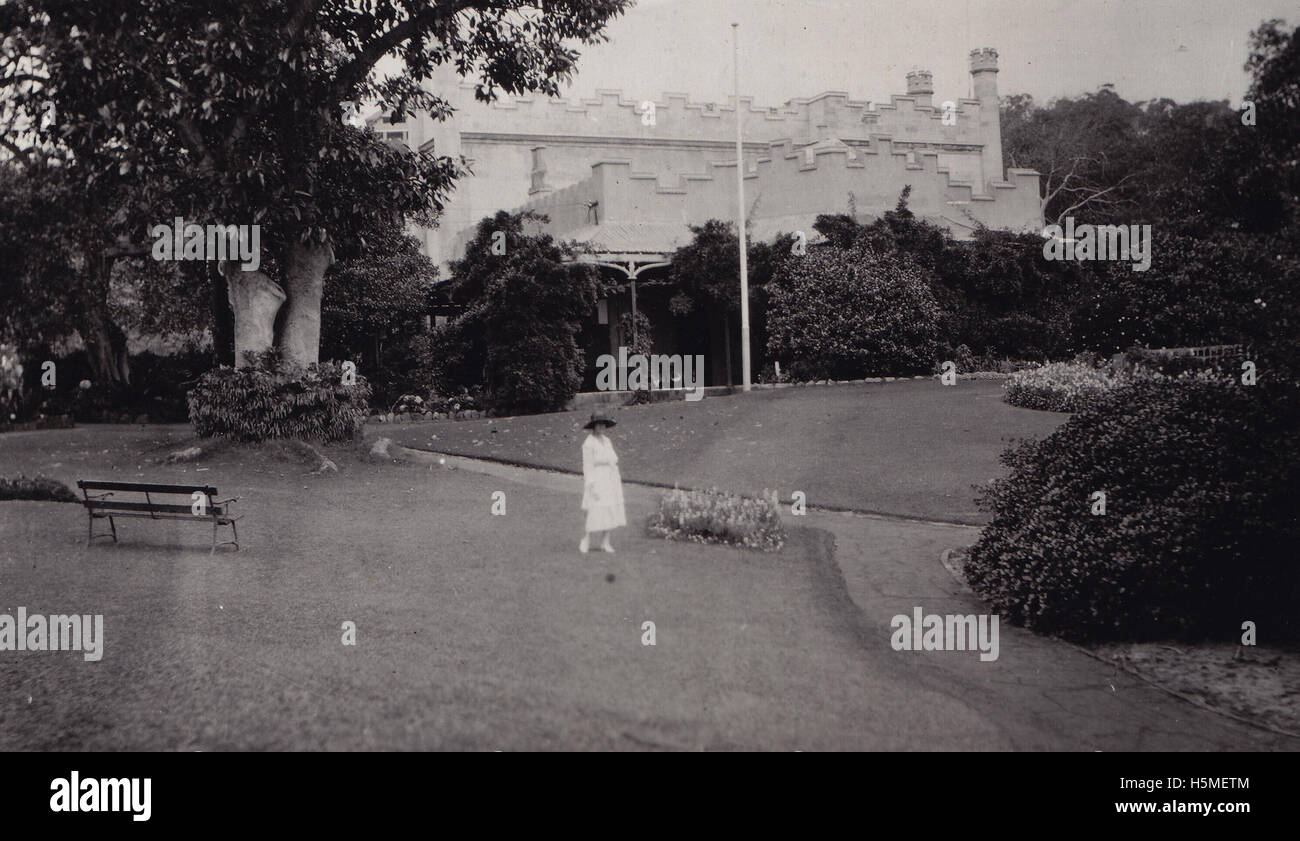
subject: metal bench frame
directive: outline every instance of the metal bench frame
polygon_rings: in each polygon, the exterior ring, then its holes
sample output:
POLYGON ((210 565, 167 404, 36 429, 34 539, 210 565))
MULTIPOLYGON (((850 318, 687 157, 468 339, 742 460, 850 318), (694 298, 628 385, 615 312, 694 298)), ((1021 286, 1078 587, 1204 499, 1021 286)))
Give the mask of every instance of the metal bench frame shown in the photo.
POLYGON ((88 514, 87 549, 95 538, 112 537, 115 544, 119 543, 114 520, 119 517, 189 520, 211 520, 213 532, 210 554, 214 554, 217 546, 232 545, 239 551, 237 523, 244 515, 232 515, 228 506, 240 498, 214 499, 218 490, 210 486, 185 486, 86 480, 79 480, 77 484, 83 493, 83 502, 88 514), (194 492, 202 492, 207 498, 204 515, 197 515, 176 510, 190 507, 153 501, 152 494, 185 496, 192 498, 194 492), (139 510, 101 507, 101 503, 114 495, 113 490, 143 494, 145 501, 139 510), (230 525, 234 540, 217 542, 219 525, 230 525), (108 519, 111 532, 94 533, 93 524, 96 519, 108 519), (92 494, 90 490, 102 490, 105 492, 92 494))

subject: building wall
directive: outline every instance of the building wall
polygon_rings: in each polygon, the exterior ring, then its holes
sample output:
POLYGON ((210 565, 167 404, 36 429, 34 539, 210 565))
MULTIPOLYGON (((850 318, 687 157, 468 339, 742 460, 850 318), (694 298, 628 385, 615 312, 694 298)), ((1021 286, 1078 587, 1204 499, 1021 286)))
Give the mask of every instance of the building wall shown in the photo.
MULTIPOLYGON (((891 139, 877 136, 869 149, 835 148, 796 150, 789 141, 773 145, 769 154, 757 159, 753 170, 746 174, 746 202, 750 205, 757 239, 800 230, 812 237, 811 222, 820 213, 849 212, 849 192, 857 208, 893 208, 903 188, 911 186, 909 205, 913 212, 946 225, 959 235, 981 223, 989 227, 1020 229, 1039 220, 1038 175, 1032 171, 1011 169, 1005 185, 994 185, 994 196, 980 195, 971 183, 958 181, 940 168, 938 153, 920 152, 913 164, 908 153, 894 149, 891 139)), ((603 161, 593 165, 589 179, 560 194, 534 199, 523 207, 548 212, 552 219, 547 231, 559 238, 588 223, 582 215, 559 212, 572 196, 600 203, 603 223, 692 223, 713 218, 734 218, 736 211, 734 163, 713 163, 709 175, 689 178, 667 186, 652 174, 637 174, 629 161, 603 161)))
MULTIPOLYGON (((475 101, 472 87, 446 69, 429 87, 458 109, 452 119, 439 123, 423 113, 404 123, 374 126, 380 130, 406 130, 410 146, 471 159, 474 175, 460 180, 437 229, 422 232, 427 254, 440 265, 457 256, 479 220, 498 211, 532 204, 557 217, 557 231, 606 220, 700 223, 710 218, 734 216, 734 164, 735 103, 695 103, 685 94, 668 93, 655 98, 655 125, 644 124, 641 101, 610 90, 588 99, 570 100, 534 96, 506 97, 491 105, 475 101), (601 161, 623 161, 600 175, 608 184, 588 184, 601 161), (535 191, 536 148, 545 170, 542 193, 535 191), (586 184, 564 195, 570 206, 556 198, 564 189, 586 184), (585 207, 589 201, 601 202, 594 212, 585 207)), ((948 219, 955 236, 967 235, 972 217, 992 226, 1026 230, 1041 227, 1037 198, 1037 175, 1024 171, 1002 172, 995 50, 976 50, 971 54, 972 82, 977 98, 954 101, 954 125, 943 125, 943 103, 933 103, 928 73, 908 74, 908 92, 876 105, 836 91, 771 107, 757 107, 749 97, 740 97, 748 175, 747 204, 759 198, 755 211, 756 232, 781 229, 782 220, 803 224, 810 214, 847 212, 850 190, 859 213, 869 217, 893 207, 904 184, 911 184, 913 211, 937 219, 948 219)))

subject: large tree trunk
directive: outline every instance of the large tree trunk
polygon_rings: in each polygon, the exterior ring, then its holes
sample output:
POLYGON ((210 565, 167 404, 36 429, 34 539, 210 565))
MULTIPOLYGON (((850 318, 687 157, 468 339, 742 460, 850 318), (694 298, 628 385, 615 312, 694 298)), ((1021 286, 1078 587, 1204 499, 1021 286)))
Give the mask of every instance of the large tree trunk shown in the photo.
POLYGON ((202 266, 211 291, 211 327, 213 343, 213 365, 234 365, 237 361, 234 348, 235 329, 232 309, 229 304, 229 289, 224 273, 212 263, 204 262, 202 266))
POLYGON ((108 309, 108 279, 112 260, 97 258, 86 261, 85 273, 78 298, 78 331, 85 345, 87 358, 94 380, 99 383, 125 385, 130 383, 130 370, 126 335, 113 320, 108 309))
POLYGON ((285 284, 288 300, 280 341, 283 359, 290 364, 304 367, 319 362, 322 299, 325 271, 335 260, 333 249, 328 243, 297 242, 288 249, 285 274, 285 284))
POLYGON ((95 382, 125 385, 131 381, 126 337, 123 331, 111 319, 104 307, 88 307, 83 309, 79 321, 78 330, 85 344, 88 362, 95 382))
POLYGON ((245 353, 260 354, 274 348, 274 328, 276 316, 286 297, 285 291, 265 274, 259 271, 244 271, 234 262, 223 263, 223 271, 226 280, 228 300, 234 316, 234 346, 236 367, 243 367, 251 364, 245 353))

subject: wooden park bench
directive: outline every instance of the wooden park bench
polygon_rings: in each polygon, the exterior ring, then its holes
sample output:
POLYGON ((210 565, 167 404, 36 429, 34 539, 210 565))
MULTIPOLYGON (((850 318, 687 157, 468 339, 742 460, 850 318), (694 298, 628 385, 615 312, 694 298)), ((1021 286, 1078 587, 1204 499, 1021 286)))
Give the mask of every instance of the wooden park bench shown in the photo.
POLYGON ((213 534, 212 555, 218 545, 234 545, 237 552, 239 547, 236 523, 243 515, 235 516, 230 513, 230 506, 238 497, 216 500, 217 489, 210 486, 197 486, 78 480, 77 485, 82 490, 88 515, 87 548, 93 538, 110 536, 117 542, 115 518, 128 517, 203 521, 212 523, 213 534), (217 533, 219 525, 230 525, 235 540, 217 543, 217 533), (94 520, 108 518, 111 533, 93 534, 94 520), (108 499, 118 492, 132 494, 136 499, 108 499), (185 497, 185 503, 176 502, 175 497, 185 497), (154 500, 154 496, 164 497, 164 501, 154 500))

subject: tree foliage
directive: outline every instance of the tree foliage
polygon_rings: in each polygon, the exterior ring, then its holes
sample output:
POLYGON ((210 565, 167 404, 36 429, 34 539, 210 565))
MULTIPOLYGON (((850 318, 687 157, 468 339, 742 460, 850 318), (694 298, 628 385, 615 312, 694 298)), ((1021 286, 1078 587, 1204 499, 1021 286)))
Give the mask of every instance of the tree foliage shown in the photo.
POLYGON ((771 285, 769 353, 784 363, 793 377, 807 379, 845 379, 915 373, 931 370, 938 337, 939 307, 921 270, 860 244, 849 249, 825 248, 811 249, 805 257, 783 262, 771 285))
POLYGON ((452 263, 452 298, 469 308, 449 327, 460 346, 439 374, 444 388, 482 385, 489 403, 497 413, 530 413, 560 409, 573 398, 581 384, 584 360, 576 339, 583 321, 594 311, 599 293, 600 275, 592 265, 570 261, 574 254, 537 230, 547 218, 530 212, 510 213, 503 211, 480 222, 462 260, 452 263), (484 362, 478 373, 469 367, 478 358, 484 362))
MULTIPOLYGON (((60 148, 78 163, 81 183, 111 192, 119 185, 129 186, 132 200, 114 205, 114 232, 141 246, 151 224, 172 221, 158 210, 172 204, 189 223, 261 224, 264 279, 281 287, 287 298, 278 334, 288 364, 307 365, 318 355, 319 321, 324 272, 336 248, 366 226, 363 216, 376 212, 410 215, 437 211, 462 168, 460 160, 390 146, 342 121, 340 103, 363 100, 396 115, 426 111, 438 119, 448 116, 448 103, 423 87, 440 65, 477 79, 477 97, 491 101, 499 91, 553 93, 578 60, 573 44, 599 41, 607 20, 623 11, 629 0, 555 0, 538 6, 525 0, 372 0, 240 0, 215 6, 205 0, 112 0, 83 4, 46 0, 26 0, 0 6, 0 79, 10 120, 5 146, 24 159, 35 149, 60 148), (383 78, 373 72, 378 61, 389 54, 400 58, 400 70, 383 78)), ((261 335, 239 329, 242 323, 275 320, 275 311, 235 308, 236 335, 261 335)), ((226 281, 248 285, 253 279, 235 272, 226 281)))
POLYGON ((739 239, 733 224, 716 219, 710 219, 703 224, 690 226, 693 236, 692 242, 677 249, 672 258, 671 276, 681 293, 690 298, 693 305, 705 305, 719 308, 729 313, 739 311, 740 300, 739 281, 739 239))
POLYGON ((1037 108, 1029 95, 1009 96, 1002 109, 1003 151, 1009 166, 1035 169, 1040 173, 1041 205, 1047 223, 1059 223, 1067 216, 1088 214, 1089 219, 1108 217, 1130 211, 1134 160, 1137 145, 1134 141, 1141 111, 1107 88, 1073 99, 1058 99, 1045 108, 1037 108))
POLYGON ((327 271, 323 310, 322 353, 328 358, 353 361, 367 374, 379 405, 390 405, 403 393, 422 393, 429 390, 427 350, 423 341, 425 317, 439 270, 422 251, 418 240, 406 233, 400 219, 376 215, 370 229, 327 271))
POLYGON ((1039 358, 1072 352, 1071 319, 1076 301, 1079 271, 1077 265, 1044 261, 1040 236, 980 228, 970 240, 955 241, 947 231, 914 215, 907 206, 909 190, 904 189, 895 208, 865 226, 844 215, 820 215, 814 227, 827 241, 826 248, 846 251, 863 247, 918 271, 926 281, 941 312, 939 324, 940 349, 948 359, 962 344, 979 352, 1018 358, 1039 358))

